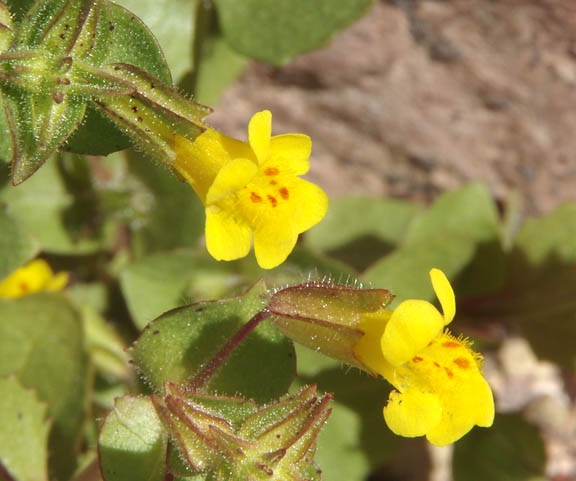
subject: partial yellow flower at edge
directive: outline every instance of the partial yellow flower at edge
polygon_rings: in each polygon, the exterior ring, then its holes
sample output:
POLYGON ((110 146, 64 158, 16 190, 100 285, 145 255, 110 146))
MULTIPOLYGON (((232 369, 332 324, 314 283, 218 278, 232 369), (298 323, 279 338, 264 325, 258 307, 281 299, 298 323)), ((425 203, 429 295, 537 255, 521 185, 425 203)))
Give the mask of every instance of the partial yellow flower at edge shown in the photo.
POLYGON ((475 425, 486 427, 492 426, 494 415, 494 402, 491 390, 481 373, 481 356, 470 349, 471 343, 465 339, 455 338, 443 328, 452 320, 455 313, 455 299, 450 283, 440 270, 434 268, 430 273, 433 286, 444 311, 443 315, 430 303, 420 300, 408 300, 401 303, 395 311, 385 310, 363 315, 359 327, 365 334, 357 343, 354 350, 356 357, 370 370, 381 375, 396 388, 391 394, 383 413, 386 423, 393 432, 406 437, 425 436, 433 444, 440 446, 451 444, 465 434, 475 425))
POLYGON ((0 282, 0 298, 18 298, 30 294, 43 291, 50 292, 59 291, 65 288, 69 277, 67 272, 54 273, 46 261, 39 259, 35 259, 16 270, 0 282))
POLYGON ((311 141, 308 136, 300 134, 290 134, 271 136, 271 114, 268 110, 254 114, 248 126, 249 143, 229 138, 209 128, 192 143, 180 136, 175 137, 176 158, 173 166, 193 187, 206 207, 206 242, 209 253, 217 260, 233 260, 246 256, 249 252, 252 239, 258 264, 263 268, 270 269, 282 263, 294 248, 298 235, 319 222, 326 214, 328 203, 327 195, 317 186, 298 177, 308 172, 311 141))

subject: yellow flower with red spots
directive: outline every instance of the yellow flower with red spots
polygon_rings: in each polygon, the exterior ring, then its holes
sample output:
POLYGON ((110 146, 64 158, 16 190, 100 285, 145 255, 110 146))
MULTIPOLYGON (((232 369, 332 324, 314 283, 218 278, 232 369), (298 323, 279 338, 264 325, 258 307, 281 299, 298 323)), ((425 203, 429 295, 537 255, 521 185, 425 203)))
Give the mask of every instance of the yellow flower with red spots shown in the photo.
POLYGON ((63 290, 68 282, 69 277, 67 272, 54 273, 48 263, 41 259, 35 259, 16 270, 4 279, 0 281, 0 298, 18 298, 30 294, 41 292, 51 292, 63 290))
POLYGON ((176 134, 174 145, 176 156, 173 166, 193 187, 206 207, 206 244, 209 252, 216 260, 233 260, 246 256, 250 249, 252 238, 257 261, 262 268, 270 269, 282 263, 293 250, 299 234, 309 229, 325 216, 328 204, 327 196, 318 186, 299 178, 309 170, 309 158, 311 150, 311 141, 308 136, 300 134, 288 134, 271 136, 271 112, 263 111, 255 114, 250 121, 248 131, 249 143, 243 142, 228 137, 208 127, 193 143, 176 134))
POLYGON ((363 314, 359 327, 365 334, 354 347, 355 356, 370 370, 381 375, 395 386, 383 411, 386 423, 395 434, 409 437, 424 436, 434 445, 443 446, 454 442, 464 435, 475 425, 486 427, 492 426, 494 415, 494 403, 491 389, 481 374, 481 356, 470 349, 471 343, 467 340, 453 337, 444 327, 451 322, 455 314, 455 297, 451 286, 443 272, 438 269, 431 269, 430 276, 434 289, 442 307, 443 314, 427 301, 419 300, 405 300, 393 311, 382 309, 375 313, 363 314))

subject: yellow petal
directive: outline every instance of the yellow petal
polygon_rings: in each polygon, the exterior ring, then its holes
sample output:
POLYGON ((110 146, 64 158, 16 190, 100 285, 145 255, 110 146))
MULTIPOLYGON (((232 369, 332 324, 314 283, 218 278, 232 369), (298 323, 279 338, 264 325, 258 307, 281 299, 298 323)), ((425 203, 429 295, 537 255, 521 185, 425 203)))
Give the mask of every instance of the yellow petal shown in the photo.
POLYGON ((392 391, 387 404, 383 410, 384 417, 386 422, 389 427, 395 434, 407 437, 423 436, 440 423, 442 415, 441 405, 437 397, 432 394, 421 392, 415 389, 410 389, 403 393, 396 391, 392 391))
POLYGON ((208 127, 196 140, 192 142, 181 136, 175 134, 174 141, 174 146, 176 157, 172 165, 187 181, 195 190, 199 197, 204 202, 208 191, 218 173, 227 163, 236 158, 246 158, 255 160, 254 155, 248 144, 228 137, 208 127))
POLYGON ((387 361, 394 366, 400 366, 409 360, 425 347, 435 337, 442 332, 444 324, 444 318, 434 306, 427 301, 419 300, 406 300, 395 309, 382 336, 381 343, 382 352, 387 361))
POLYGON ((52 292, 56 292, 61 290, 65 288, 68 283, 69 279, 69 274, 66 272, 60 272, 55 275, 47 282, 46 286, 46 290, 52 292))
POLYGON ((296 179, 292 186, 294 193, 292 203, 294 215, 293 216, 295 224, 294 228, 297 233, 302 233, 314 226, 323 219, 327 212, 328 206, 328 198, 324 191, 314 184, 301 179, 296 179))
POLYGON ((261 268, 266 269, 272 269, 285 261, 288 255, 292 252, 297 240, 297 234, 290 223, 280 218, 275 222, 268 222, 262 225, 254 231, 254 248, 257 261, 261 268))
POLYGON ((393 311, 381 309, 373 313, 362 313, 358 327, 364 334, 354 347, 354 351, 355 357, 371 371, 374 373, 378 373, 385 377, 389 373, 391 367, 384 357, 382 353, 380 342, 388 321, 393 311))
POLYGON ((236 217, 233 212, 227 211, 216 206, 206 208, 206 243, 208 251, 216 260, 234 260, 246 256, 250 249, 251 231, 241 218, 236 217))
POLYGON ((231 161, 223 167, 216 176, 212 185, 209 189, 206 196, 206 205, 211 205, 216 203, 243 188, 256 174, 258 169, 254 162, 248 159, 239 158, 231 161))
POLYGON ((270 111, 265 110, 255 114, 250 121, 248 129, 250 145, 254 152, 260 164, 264 163, 268 158, 271 140, 271 128, 272 116, 270 111))
POLYGON ((455 315, 455 296, 453 290, 449 281, 443 272, 440 269, 434 268, 430 270, 430 276, 433 287, 442 307, 444 318, 444 324, 447 325, 452 321, 455 315))
POLYGON ((68 278, 68 274, 64 272, 60 273, 55 276, 51 268, 47 262, 42 259, 35 259, 16 270, 6 278, 0 282, 0 297, 17 298, 25 295, 43 291, 55 291, 60 290, 65 287, 68 278))
POLYGON ((476 376, 458 384, 457 388, 450 392, 443 395, 442 402, 443 414, 440 423, 427 434, 427 438, 433 445, 444 446, 453 443, 470 431, 474 425, 488 427, 492 425, 494 414, 494 403, 491 390, 489 386, 479 373, 476 376))
POLYGON ((303 175, 307 173, 309 169, 309 159, 311 152, 312 143, 309 136, 302 134, 285 134, 272 137, 270 146, 269 161, 279 167, 284 172, 288 172, 294 175, 303 175))

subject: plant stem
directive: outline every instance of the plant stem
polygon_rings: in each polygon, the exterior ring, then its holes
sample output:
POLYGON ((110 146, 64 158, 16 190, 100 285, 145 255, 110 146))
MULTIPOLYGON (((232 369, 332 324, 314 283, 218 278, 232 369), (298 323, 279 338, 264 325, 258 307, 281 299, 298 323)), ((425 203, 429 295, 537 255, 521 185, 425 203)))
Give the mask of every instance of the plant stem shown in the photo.
POLYGON ((204 367, 185 387, 187 391, 195 392, 202 388, 210 378, 214 375, 224 362, 242 341, 268 316, 268 312, 265 310, 258 313, 239 329, 236 333, 204 367))

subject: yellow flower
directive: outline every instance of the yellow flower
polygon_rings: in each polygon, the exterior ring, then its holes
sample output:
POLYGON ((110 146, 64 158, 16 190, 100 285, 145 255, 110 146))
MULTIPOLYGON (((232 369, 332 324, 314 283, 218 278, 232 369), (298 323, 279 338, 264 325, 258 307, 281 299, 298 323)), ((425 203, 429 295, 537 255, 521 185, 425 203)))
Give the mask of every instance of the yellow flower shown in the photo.
POLYGON ((175 139, 176 159, 172 165, 193 187, 206 207, 206 242, 209 253, 217 260, 234 260, 245 256, 249 253, 252 236, 257 260, 262 268, 270 269, 282 263, 294 248, 299 234, 307 230, 320 221, 326 213, 328 202, 326 195, 319 187, 298 177, 308 172, 311 141, 308 136, 300 134, 290 134, 271 136, 271 112, 263 111, 255 114, 250 121, 248 131, 249 143, 243 142, 227 137, 208 127, 193 143, 176 134, 175 139))
POLYGON ((68 281, 68 273, 64 272, 54 273, 46 261, 39 259, 35 259, 15 271, 0 282, 0 297, 9 298, 18 298, 33 293, 45 291, 53 292, 63 290, 68 281))
POLYGON ((375 313, 363 314, 359 327, 365 334, 356 344, 354 350, 358 359, 372 371, 381 375, 395 386, 383 411, 386 423, 394 433, 407 437, 426 436, 431 443, 438 446, 450 444, 464 435, 475 425, 486 427, 492 426, 494 415, 494 403, 491 390, 481 373, 481 356, 470 349, 471 343, 467 340, 454 337, 443 327, 451 322, 455 314, 455 300, 452 288, 444 273, 438 269, 431 269, 430 274, 432 284, 443 310, 443 315, 431 304, 422 300, 405 300, 393 311, 382 309, 375 313))

